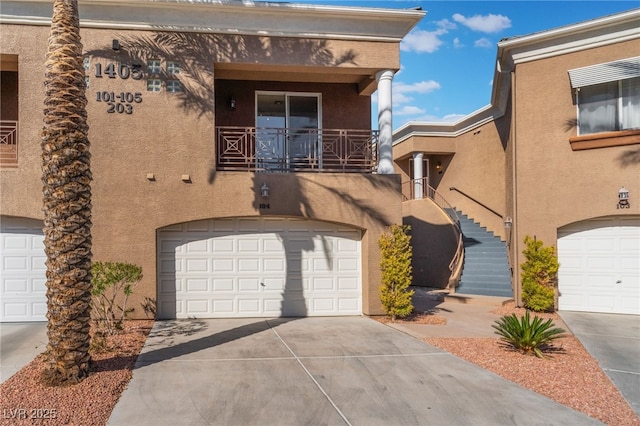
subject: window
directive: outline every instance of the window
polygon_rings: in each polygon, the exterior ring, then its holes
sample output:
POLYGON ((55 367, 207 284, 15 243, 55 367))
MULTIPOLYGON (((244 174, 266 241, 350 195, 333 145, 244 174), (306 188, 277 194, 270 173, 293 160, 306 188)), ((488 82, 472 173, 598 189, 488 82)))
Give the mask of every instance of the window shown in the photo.
POLYGON ((168 75, 172 75, 179 74, 180 72, 180 64, 177 62, 172 61, 168 61, 167 64, 167 73, 168 75))
POLYGON ((166 84, 166 88, 167 92, 173 93, 182 92, 182 87, 180 81, 176 80, 168 80, 166 84))
POLYGON ((610 135, 611 132, 627 133, 636 131, 640 129, 640 56, 603 63, 595 64, 580 68, 573 69, 568 71, 571 86, 575 91, 576 95, 578 130, 578 138, 597 138, 599 133, 608 134, 601 137, 619 137, 620 135, 610 135))
POLYGON ((161 80, 159 79, 148 79, 147 82, 147 91, 154 92, 160 92, 161 90, 161 80))
POLYGON ((161 61, 157 59, 147 60, 147 72, 150 74, 160 74, 161 72, 161 61))
POLYGON ((578 131, 580 135, 614 131, 640 129, 640 77, 621 80, 586 86, 579 88, 577 93, 578 115, 578 131))

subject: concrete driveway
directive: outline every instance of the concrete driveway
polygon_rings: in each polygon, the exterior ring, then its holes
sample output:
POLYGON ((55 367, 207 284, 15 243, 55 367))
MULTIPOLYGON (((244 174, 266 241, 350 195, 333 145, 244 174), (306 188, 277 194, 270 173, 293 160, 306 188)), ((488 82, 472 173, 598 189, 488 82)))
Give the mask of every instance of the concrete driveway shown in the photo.
POLYGON ((138 360, 131 381, 111 415, 108 425, 362 425, 469 424, 478 425, 601 424, 595 420, 392 328, 365 317, 313 318, 297 319, 229 319, 160 321, 156 323, 138 360))
POLYGON ((46 350, 47 340, 46 329, 47 331, 47 322, 31 322, 27 323, 0 323, 0 383, 5 381, 40 354, 46 350))
POLYGON ((569 329, 581 342, 585 348, 599 363, 601 367, 631 406, 634 411, 640 416, 640 316, 616 314, 562 311, 559 314, 569 329))

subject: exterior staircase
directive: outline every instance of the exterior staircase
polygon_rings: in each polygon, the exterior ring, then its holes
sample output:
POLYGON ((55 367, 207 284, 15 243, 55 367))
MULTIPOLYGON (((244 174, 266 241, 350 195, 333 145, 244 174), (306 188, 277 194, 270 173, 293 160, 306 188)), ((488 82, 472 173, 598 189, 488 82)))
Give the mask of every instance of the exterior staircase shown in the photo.
POLYGON ((455 291, 456 293, 478 295, 504 297, 513 297, 510 267, 508 263, 508 257, 506 243, 468 216, 458 211, 461 229, 463 234, 464 256, 464 263, 460 281, 455 291))

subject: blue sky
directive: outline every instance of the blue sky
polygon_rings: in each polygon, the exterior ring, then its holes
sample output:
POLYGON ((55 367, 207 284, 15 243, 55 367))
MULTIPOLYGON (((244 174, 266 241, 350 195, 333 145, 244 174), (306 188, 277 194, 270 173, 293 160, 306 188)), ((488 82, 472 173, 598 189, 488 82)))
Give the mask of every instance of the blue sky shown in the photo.
MULTIPOLYGON (((353 0, 294 0, 290 2, 367 7, 392 8, 397 9, 420 7, 428 13, 401 43, 401 69, 394 78, 393 95, 394 112, 393 117, 393 127, 397 128, 411 120, 436 122, 456 120, 489 104, 498 43, 502 38, 520 36, 568 25, 640 7, 640 0, 616 1, 454 1, 389 0, 385 1, 353 0)), ((373 115, 377 113, 376 98, 374 94, 373 115)), ((375 121, 373 127, 378 128, 375 121)))

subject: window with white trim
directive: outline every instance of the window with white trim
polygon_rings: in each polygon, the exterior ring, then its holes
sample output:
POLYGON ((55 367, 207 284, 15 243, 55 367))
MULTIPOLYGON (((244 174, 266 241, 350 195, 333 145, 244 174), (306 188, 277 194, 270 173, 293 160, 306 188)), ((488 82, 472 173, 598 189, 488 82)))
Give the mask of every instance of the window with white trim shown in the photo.
POLYGON ((571 83, 576 93, 578 135, 583 135, 606 132, 640 129, 640 56, 607 63, 598 64, 569 71, 571 83))
POLYGON ((579 88, 577 96, 578 110, 578 129, 580 135, 623 130, 640 129, 640 77, 579 88))

